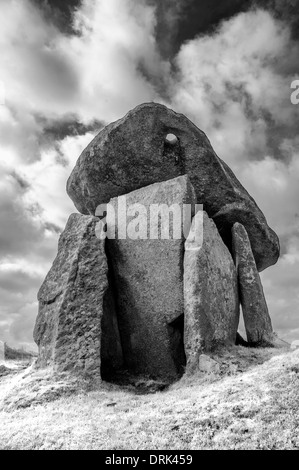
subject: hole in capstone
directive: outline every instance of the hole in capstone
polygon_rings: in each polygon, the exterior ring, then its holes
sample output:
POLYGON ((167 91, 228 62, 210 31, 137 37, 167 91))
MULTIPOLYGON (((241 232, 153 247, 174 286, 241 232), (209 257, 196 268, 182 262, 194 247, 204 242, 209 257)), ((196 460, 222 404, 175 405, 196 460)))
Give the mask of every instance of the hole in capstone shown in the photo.
POLYGON ((173 145, 177 143, 178 141, 178 139, 174 134, 170 133, 168 134, 167 134, 165 139, 167 143, 173 145))

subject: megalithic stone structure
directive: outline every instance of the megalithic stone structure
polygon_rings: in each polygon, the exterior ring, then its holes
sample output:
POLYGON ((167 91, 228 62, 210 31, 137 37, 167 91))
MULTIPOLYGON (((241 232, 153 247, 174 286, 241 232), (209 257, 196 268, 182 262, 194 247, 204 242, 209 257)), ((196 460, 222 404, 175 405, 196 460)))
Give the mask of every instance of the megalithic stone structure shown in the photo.
POLYGON ((250 241, 246 230, 243 225, 239 223, 235 223, 232 229, 233 250, 236 267, 238 274, 240 297, 247 337, 247 341, 252 345, 259 346, 271 346, 275 340, 273 333, 272 325, 267 306, 260 277, 256 265, 252 251, 250 241))
MULTIPOLYGON (((202 368, 198 361, 199 354, 236 342, 239 315, 238 285, 249 344, 256 346, 277 345, 258 272, 277 262, 280 250, 278 237, 268 225, 265 216, 231 170, 215 153, 206 135, 184 116, 156 103, 145 103, 132 110, 124 117, 102 129, 80 156, 67 182, 67 192, 81 214, 72 214, 59 241, 57 257, 38 294, 39 311, 33 336, 39 347, 38 367, 52 367, 60 371, 68 370, 107 378, 120 368, 132 374, 148 375, 154 378, 176 380, 186 370, 191 373, 202 368), (163 204, 167 211, 157 218, 159 230, 175 216, 169 217, 173 205, 193 205, 202 203, 204 212, 192 212, 193 220, 190 234, 179 223, 178 238, 170 229, 170 239, 163 238, 160 231, 154 238, 148 225, 144 228, 139 214, 137 218, 132 208, 149 214, 152 206, 163 204), (104 226, 96 207, 109 203, 116 211, 116 230, 125 230, 125 237, 97 239, 96 229, 104 226), (199 249, 191 235, 198 231, 202 244, 199 249), (128 210, 129 220, 119 221, 128 210), (203 220, 199 230, 197 223, 201 216, 203 220), (119 211, 119 200, 126 201, 119 211)), ((108 233, 115 227, 109 220, 108 233)))
POLYGON ((70 370, 96 374, 101 376, 102 322, 105 313, 105 324, 108 331, 104 331, 105 336, 109 336, 111 340, 110 345, 105 342, 107 348, 102 354, 105 358, 110 357, 112 363, 116 366, 120 365, 122 361, 122 355, 118 333, 116 328, 111 335, 108 328, 113 328, 113 317, 115 313, 112 308, 112 304, 107 299, 110 295, 107 276, 108 268, 103 241, 96 238, 95 227, 98 220, 94 217, 77 214, 72 214, 67 223, 66 227, 59 240, 58 253, 52 267, 38 293, 39 311, 34 332, 34 339, 39 347, 38 367, 52 366, 59 371, 70 370), (105 312, 104 307, 110 305, 110 310, 105 312))
POLYGON ((279 256, 279 242, 277 236, 268 226, 265 217, 253 199, 244 188, 229 167, 217 156, 205 134, 186 117, 175 112, 163 105, 155 103, 147 103, 138 106, 121 119, 105 127, 99 133, 82 153, 67 183, 67 191, 79 211, 84 214, 94 214, 98 204, 107 203, 110 199, 149 185, 171 179, 181 175, 188 174, 195 189, 198 203, 202 203, 206 212, 214 220, 225 243, 231 248, 231 227, 236 222, 240 222, 247 230, 258 270, 261 271, 276 262, 279 256), (178 140, 170 142, 166 138, 169 133, 174 134, 178 140))
MULTIPOLYGON (((183 220, 183 204, 195 207, 196 199, 194 190, 187 175, 159 183, 154 184, 127 194, 124 202, 127 208, 136 203, 141 204, 145 210, 145 239, 133 239, 128 236, 126 239, 107 239, 108 255, 111 259, 114 278, 114 291, 116 295, 119 326, 123 349, 124 358, 128 368, 133 372, 147 374, 157 378, 176 378, 182 373, 185 362, 185 356, 183 344, 184 307, 183 290, 183 267, 184 245, 183 220), (168 228, 167 217, 173 218, 168 240, 162 238, 163 224, 168 228), (151 216, 151 209, 162 204, 157 219, 151 216), (150 238, 150 229, 158 228, 155 239, 150 238), (163 205, 167 212, 169 208, 174 210, 163 214, 163 205), (178 231, 172 230, 176 224, 178 231)), ((110 201, 118 216, 118 209, 124 213, 121 197, 110 201)), ((142 225, 142 218, 138 223, 142 225)))
POLYGON ((231 254, 223 242, 213 221, 205 212, 198 212, 194 217, 191 230, 200 232, 197 238, 185 241, 184 270, 184 312, 185 316, 184 327, 184 342, 187 361, 187 372, 191 373, 199 367, 199 357, 203 352, 212 350, 216 347, 235 344, 239 320, 239 303, 237 274, 231 254), (199 244, 198 240, 203 240, 199 244))

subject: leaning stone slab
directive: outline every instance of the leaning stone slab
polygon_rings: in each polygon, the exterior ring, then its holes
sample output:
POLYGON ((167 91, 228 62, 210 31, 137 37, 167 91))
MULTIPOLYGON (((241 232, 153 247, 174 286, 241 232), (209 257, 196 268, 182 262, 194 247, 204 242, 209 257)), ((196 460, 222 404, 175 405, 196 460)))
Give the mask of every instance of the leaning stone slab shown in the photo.
POLYGON ((194 240, 187 240, 185 244, 184 271, 184 306, 185 317, 184 340, 187 361, 186 372, 191 373, 198 369, 198 362, 201 354, 212 350, 219 346, 235 344, 239 320, 239 307, 237 275, 231 254, 223 242, 214 223, 205 212, 198 212, 193 219, 192 230, 197 223, 196 230, 201 232, 202 244, 194 240))
MULTIPOLYGON (((39 348, 39 354, 37 364, 40 367, 52 366, 61 371, 65 370, 91 372, 100 375, 101 368, 102 320, 104 313, 105 296, 109 295, 107 275, 108 270, 103 241, 96 238, 95 233, 95 225, 98 220, 94 217, 77 214, 72 214, 69 218, 66 227, 59 240, 58 253, 52 267, 38 293, 39 311, 34 332, 34 338, 39 348)), ((119 353, 117 346, 117 336, 115 332, 112 348, 114 347, 113 360, 119 353)), ((109 318, 106 324, 111 325, 109 318)))
POLYGON ((273 334, 271 321, 260 278, 253 255, 249 238, 246 229, 239 223, 235 223, 232 230, 233 249, 236 267, 238 273, 240 297, 243 313, 245 327, 247 336, 247 340, 250 345, 261 346, 268 346, 273 344, 276 340, 273 334))
POLYGON ((79 211, 84 214, 95 214, 96 207, 102 203, 107 203, 110 199, 152 184, 188 174, 196 192, 198 203, 202 203, 209 216, 214 220, 226 244, 231 246, 231 227, 236 222, 243 223, 248 233, 259 272, 276 262, 279 255, 279 244, 277 236, 268 226, 265 217, 253 199, 244 188, 231 170, 215 153, 206 135, 182 114, 178 114, 163 105, 155 103, 145 103, 130 111, 126 116, 102 129, 80 156, 67 184, 67 191, 79 211), (176 142, 167 139, 168 133, 177 136, 176 142))
MULTIPOLYGON (((184 237, 182 225, 179 221, 177 234, 171 229, 175 228, 170 224, 170 239, 162 239, 163 225, 168 217, 158 217, 159 229, 156 234, 156 239, 150 239, 150 223, 145 228, 145 239, 116 238, 107 240, 108 254, 112 263, 116 293, 118 318, 125 362, 129 370, 134 373, 147 374, 154 378, 175 379, 182 373, 185 362, 183 343, 183 315, 184 311, 183 294, 183 265, 184 237)), ((133 204, 141 204, 145 209, 148 222, 156 219, 150 219, 150 209, 154 205, 164 204, 168 207, 176 203, 180 213, 184 204, 194 205, 196 200, 193 188, 187 176, 183 176, 160 183, 154 184, 127 194, 124 202, 121 197, 112 199, 109 203, 116 209, 117 217, 121 215, 133 204)), ((123 230, 118 223, 116 236, 123 230)), ((133 218, 129 218, 127 227, 129 232, 129 226, 133 218)))

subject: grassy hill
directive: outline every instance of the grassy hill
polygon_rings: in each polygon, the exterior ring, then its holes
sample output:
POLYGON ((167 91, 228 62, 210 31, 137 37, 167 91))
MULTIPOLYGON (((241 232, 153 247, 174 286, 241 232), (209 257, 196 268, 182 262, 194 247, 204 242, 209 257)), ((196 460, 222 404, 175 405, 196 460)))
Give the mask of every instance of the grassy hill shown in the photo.
POLYGON ((209 374, 201 373, 194 377, 183 377, 180 381, 161 391, 157 391, 162 385, 145 379, 123 386, 75 379, 66 375, 52 376, 49 371, 34 371, 32 366, 24 370, 14 370, 0 379, 0 449, 107 449, 111 450, 130 449, 177 450, 200 449, 299 449, 299 349, 293 352, 269 349, 250 349, 239 346, 213 356, 219 363, 219 371, 209 374))
POLYGON ((5 345, 5 358, 8 360, 28 360, 32 358, 36 357, 37 354, 33 352, 28 351, 24 349, 17 349, 13 348, 6 344, 5 345))

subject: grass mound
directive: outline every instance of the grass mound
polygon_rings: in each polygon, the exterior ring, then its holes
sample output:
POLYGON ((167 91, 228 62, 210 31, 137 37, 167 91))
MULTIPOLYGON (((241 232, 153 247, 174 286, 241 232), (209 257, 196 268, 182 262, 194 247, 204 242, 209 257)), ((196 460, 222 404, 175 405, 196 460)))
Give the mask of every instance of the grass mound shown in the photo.
POLYGON ((199 373, 191 377, 184 376, 180 381, 168 387, 155 391, 156 385, 144 378, 129 383, 117 384, 79 379, 68 376, 54 376, 48 371, 36 371, 31 367, 13 374, 0 377, 0 449, 107 449, 111 450, 132 449, 173 450, 204 449, 299 449, 299 411, 298 407, 299 389, 299 350, 292 352, 269 349, 251 349, 238 346, 214 355, 213 359, 220 365, 215 373, 199 373))

